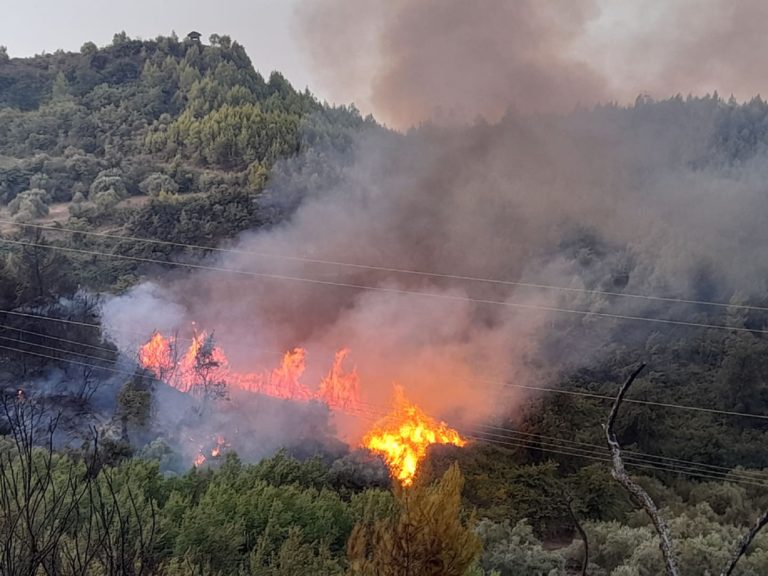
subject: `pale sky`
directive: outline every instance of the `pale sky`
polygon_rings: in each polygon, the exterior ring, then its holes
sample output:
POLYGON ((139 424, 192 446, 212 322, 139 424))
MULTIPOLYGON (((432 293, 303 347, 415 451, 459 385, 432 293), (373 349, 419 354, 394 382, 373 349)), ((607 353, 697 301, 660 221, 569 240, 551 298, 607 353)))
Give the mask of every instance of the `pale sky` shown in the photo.
MULTIPOLYGON (((151 38, 176 32, 180 37, 195 29, 206 39, 212 33, 227 34, 244 45, 256 69, 266 76, 273 70, 280 70, 297 89, 308 88, 321 99, 340 104, 355 103, 364 113, 371 112, 385 121, 386 109, 377 109, 371 90, 380 90, 390 70, 380 66, 393 47, 376 41, 379 27, 397 33, 401 27, 398 16, 408 1, 378 0, 0 0, 0 44, 8 47, 9 55, 20 57, 63 49, 76 52, 86 40, 102 46, 111 42, 113 34, 124 30, 131 37, 151 38), (318 8, 323 34, 313 34, 315 28, 303 28, 295 14, 299 5, 318 8), (339 81, 351 72, 360 76, 354 83, 339 81), (376 26, 370 30, 363 25, 373 17, 376 26), (388 13, 371 9, 394 6, 388 13)), ((596 7, 585 24, 574 21, 575 30, 564 29, 563 55, 586 64, 605 81, 604 98, 630 104, 640 92, 662 98, 681 93, 705 94, 714 90, 743 99, 768 92, 763 56, 768 48, 768 2, 761 0, 596 0, 580 0, 583 5, 596 7)), ((570 0, 540 0, 567 15, 570 0)), ((488 68, 489 80, 506 73, 503 58, 497 68, 488 68)), ((465 0, 483 10, 484 0, 465 0)), ((419 92, 423 78, 416 76, 414 91, 419 92)), ((503 6, 517 0, 500 0, 490 6, 503 6)), ((484 87, 486 79, 475 77, 475 85, 484 87)), ((418 48, 419 37, 406 39, 418 48)), ((426 0, 409 0, 416 5, 426 4, 426 0)), ((447 66, 450 81, 456 71, 447 66)), ((410 57, 419 61, 419 48, 410 57)), ((478 104, 470 98, 466 109, 478 104)))
POLYGON ((257 70, 266 76, 273 70, 279 70, 299 89, 309 86, 314 93, 318 93, 309 73, 309 66, 295 42, 292 14, 298 0, 58 0, 0 0, 0 45, 6 45, 11 57, 28 56, 45 51, 52 52, 59 48, 69 51, 77 51, 83 43, 90 40, 99 45, 109 44, 114 33, 124 30, 130 37, 153 38, 159 35, 167 35, 174 31, 181 37, 193 30, 201 32, 206 39, 212 33, 227 34, 244 45, 257 70))

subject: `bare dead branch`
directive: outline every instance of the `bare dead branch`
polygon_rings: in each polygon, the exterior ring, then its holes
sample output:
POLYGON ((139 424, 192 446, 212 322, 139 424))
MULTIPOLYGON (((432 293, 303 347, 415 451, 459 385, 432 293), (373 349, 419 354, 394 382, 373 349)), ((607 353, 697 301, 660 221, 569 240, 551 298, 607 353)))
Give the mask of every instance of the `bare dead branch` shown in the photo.
POLYGON ((582 564, 581 576, 587 576, 589 560, 589 546, 587 534, 577 516, 573 508, 573 497, 569 494, 567 494, 565 499, 567 508, 573 522, 583 542, 584 548, 584 552, 582 564))
POLYGON ((614 431, 614 423, 623 400, 630 387, 646 365, 642 363, 630 376, 620 389, 612 408, 605 428, 607 441, 611 452, 613 465, 612 475, 644 509, 650 518, 660 538, 660 547, 665 563, 667 576, 678 576, 679 574, 672 538, 666 521, 653 500, 648 493, 627 474, 621 454, 621 448, 614 431))
POLYGON ((758 518, 752 527, 742 538, 739 542, 737 547, 725 568, 721 574, 723 576, 730 576, 738 562, 746 552, 752 541, 755 537, 766 524, 768 524, 768 511, 766 511, 758 518))

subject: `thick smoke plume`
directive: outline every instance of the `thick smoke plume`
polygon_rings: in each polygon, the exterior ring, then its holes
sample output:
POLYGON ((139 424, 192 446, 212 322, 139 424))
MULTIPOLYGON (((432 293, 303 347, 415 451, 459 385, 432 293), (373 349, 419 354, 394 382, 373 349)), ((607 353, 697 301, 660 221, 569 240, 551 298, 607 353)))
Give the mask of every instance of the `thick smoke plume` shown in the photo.
POLYGON ((313 71, 325 93, 341 103, 351 101, 394 127, 404 128, 425 120, 472 120, 477 114, 496 121, 511 107, 524 112, 567 111, 577 106, 612 101, 631 103, 639 93, 663 98, 677 94, 703 95, 715 91, 745 100, 767 89, 760 56, 768 47, 768 7, 758 0, 731 2, 723 0, 695 0, 634 2, 603 0, 557 0, 552 2, 491 0, 480 3, 463 0, 367 0, 349 3, 343 0, 315 0, 299 5, 297 22, 298 38, 303 42, 313 71))
MULTIPOLYGON (((282 225, 243 234, 230 252, 209 262, 232 273, 200 271, 158 279, 108 303, 103 316, 121 350, 135 350, 140 342, 116 331, 128 326, 147 339, 153 329, 188 331, 192 322, 214 334, 236 370, 251 371, 276 366, 282 352, 300 345, 308 350, 305 382, 312 387, 328 372, 336 349, 347 347, 360 376, 363 402, 385 410, 396 382, 426 411, 457 425, 470 425, 512 410, 520 391, 506 384, 542 384, 559 371, 595 362, 603 344, 616 337, 616 315, 692 320, 690 307, 639 298, 621 298, 605 294, 619 292, 701 300, 747 299, 764 291, 768 257, 754 238, 763 236, 768 163, 763 153, 747 154, 736 163, 721 131, 728 107, 716 99, 672 100, 663 104, 562 111, 606 99, 617 86, 583 57, 586 30, 600 21, 602 4, 594 2, 508 2, 412 1, 341 3, 330 0, 305 7, 302 16, 312 32, 307 35, 330 78, 344 88, 365 86, 370 101, 386 120, 402 127, 446 114, 450 120, 468 120, 481 113, 496 122, 428 124, 404 134, 373 128, 361 132, 343 153, 315 149, 276 167, 263 203, 301 203, 282 225), (326 180, 311 169, 317 160, 334 165, 336 177, 326 180), (348 57, 361 52, 348 42, 371 41, 366 63, 348 57), (530 284, 557 286, 566 290, 534 288, 530 284)), ((335 423, 343 437, 354 442, 367 422, 344 418, 335 423)), ((242 404, 230 410, 233 423, 259 418, 242 404)), ((644 335, 660 325, 639 323, 623 326, 622 335, 644 326, 644 335)), ((690 77, 693 90, 707 83, 690 77)), ((661 73, 642 81, 666 81, 661 73)), ((694 17, 706 29, 707 19, 694 17)))
MULTIPOLYGON (((377 130, 359 137, 337 182, 315 185, 288 220, 274 228, 243 234, 233 251, 210 263, 234 272, 204 271, 162 279, 162 288, 144 285, 105 306, 107 325, 136 326, 148 339, 152 329, 187 331, 193 322, 212 333, 229 356, 234 369, 249 371, 276 366, 281 353, 298 345, 307 348, 308 367, 303 381, 314 387, 329 370, 335 350, 348 346, 360 376, 363 401, 385 411, 396 382, 424 409, 457 425, 470 425, 513 409, 519 392, 505 384, 543 384, 551 372, 595 362, 615 323, 607 318, 564 313, 554 309, 624 315, 690 319, 691 315, 659 303, 578 292, 586 290, 727 301, 748 286, 757 294, 763 287, 768 258, 754 241, 764 222, 765 158, 758 155, 737 167, 719 168, 711 150, 718 102, 703 101, 695 105, 641 106, 630 110, 606 109, 560 117, 505 117, 499 124, 455 128, 426 127, 406 135, 377 130), (520 282, 565 287, 574 291, 541 290, 515 284, 520 282), (551 343, 561 335, 571 335, 560 347, 551 343)), ((267 195, 276 202, 307 186, 302 171, 277 171, 267 195)), ((367 422, 351 420, 339 425, 345 438, 354 442, 367 422)))
POLYGON ((577 102, 592 103, 604 96, 604 81, 590 66, 571 57, 569 53, 587 23, 596 13, 596 3, 591 0, 553 2, 489 0, 481 5, 463 0, 412 0, 346 2, 342 0, 326 0, 319 2, 306 2, 300 13, 300 34, 324 85, 333 95, 353 96, 357 104, 371 109, 384 121, 395 126, 408 126, 426 119, 471 119, 480 114, 497 119, 512 105, 531 111, 571 109, 577 102))

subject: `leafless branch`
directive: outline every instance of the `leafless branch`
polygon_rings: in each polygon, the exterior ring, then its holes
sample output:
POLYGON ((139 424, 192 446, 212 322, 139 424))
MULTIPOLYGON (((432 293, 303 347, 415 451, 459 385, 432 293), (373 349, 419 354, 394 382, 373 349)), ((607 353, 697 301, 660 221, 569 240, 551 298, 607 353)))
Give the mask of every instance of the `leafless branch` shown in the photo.
POLYGON ((730 576, 732 573, 737 563, 746 552, 752 541, 758 533, 768 522, 768 511, 765 511, 756 521, 752 527, 742 538, 739 542, 738 546, 734 552, 727 565, 721 574, 724 576, 730 576))
POLYGON ((581 576, 587 576, 589 560, 589 546, 587 534, 577 516, 573 508, 573 497, 569 494, 567 494, 565 499, 568 511, 577 530, 583 542, 584 548, 584 552, 582 564, 581 576))
POLYGON ((612 475, 644 509, 650 518, 660 538, 660 547, 665 563, 667 576, 678 576, 679 574, 672 538, 666 521, 653 500, 648 493, 627 474, 621 454, 621 448, 614 431, 614 423, 623 400, 630 387, 645 366, 645 364, 641 364, 630 376, 621 388, 612 407, 605 429, 607 441, 611 452, 613 465, 612 475))

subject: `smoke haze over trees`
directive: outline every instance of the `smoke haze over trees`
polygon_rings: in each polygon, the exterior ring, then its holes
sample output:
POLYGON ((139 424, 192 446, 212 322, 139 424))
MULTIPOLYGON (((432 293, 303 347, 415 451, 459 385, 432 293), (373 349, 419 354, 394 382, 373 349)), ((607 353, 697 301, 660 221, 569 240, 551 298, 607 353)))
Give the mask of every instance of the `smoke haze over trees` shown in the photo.
POLYGON ((763 30, 768 22, 768 11, 760 0, 733 3, 722 0, 652 1, 641 3, 586 0, 546 2, 490 0, 479 10, 475 4, 459 1, 410 0, 345 2, 341 0, 305 1, 298 10, 299 39, 323 88, 339 101, 353 100, 388 124, 403 128, 424 120, 467 121, 481 114, 491 121, 500 118, 510 107, 526 112, 564 111, 601 102, 631 103, 639 93, 662 99, 678 94, 702 96, 716 91, 745 100, 768 90, 762 72, 764 64, 760 56, 768 46, 763 30))
MULTIPOLYGON (((580 564, 580 547, 563 494, 570 493, 592 541, 594 574, 660 573, 662 563, 650 528, 597 462, 607 404, 628 365, 642 358, 650 367, 632 391, 638 400, 707 408, 696 412, 632 403, 616 429, 629 450, 700 464, 693 479, 653 462, 640 480, 665 510, 680 538, 684 574, 700 574, 718 567, 756 511, 765 509, 767 324, 765 236, 768 112, 749 57, 737 58, 760 44, 761 7, 715 3, 692 15, 691 34, 675 39, 662 26, 658 39, 680 58, 642 60, 653 96, 633 97, 631 106, 610 103, 636 87, 606 73, 607 64, 585 60, 585 30, 605 14, 603 2, 488 4, 487 11, 450 0, 445 2, 319 3, 303 7, 304 36, 330 83, 366 98, 387 125, 412 129, 394 132, 351 107, 332 107, 294 89, 278 72, 263 79, 239 43, 226 36, 136 39, 118 33, 109 47, 85 43, 80 52, 0 59, 0 230, 2 234, 0 374, 8 408, 38 406, 63 413, 52 441, 59 471, 87 470, 91 482, 116 482, 112 504, 134 500, 130 522, 157 527, 130 565, 167 574, 339 574, 400 573, 392 549, 414 540, 413 567, 440 559, 461 574, 566 573, 580 564), (256 373, 296 346, 307 350, 306 382, 320 382, 338 349, 349 346, 367 410, 388 406, 396 381, 423 410, 457 427, 472 440, 464 447, 432 447, 411 493, 391 483, 382 462, 358 447, 365 420, 336 415, 319 401, 299 403, 225 389, 212 343, 226 350, 233 370, 256 373), (206 384, 198 397, 177 390, 164 378, 137 367, 137 351, 158 329, 181 342, 200 329, 208 334, 193 360, 206 384), (724 99, 715 94, 676 96, 673 75, 699 94, 715 80, 746 99, 724 99), (92 425, 99 434, 102 472, 87 469, 92 425), (362 60, 339 62, 363 36, 370 42, 362 60), (430 538, 409 539, 412 522, 430 538), (738 36, 738 41, 719 51, 718 41, 738 36), (723 13, 728 25, 711 31, 723 13)), ((106 520, 84 504, 82 516, 38 564, 50 566, 81 545, 86 527, 106 520)), ((759 537, 739 568, 742 574, 765 573, 766 542, 759 537)), ((0 445, 8 474, 40 474, 23 468, 25 446, 0 445)), ((666 11, 669 26, 684 15, 682 3, 666 11)), ((3 513, 23 516, 25 493, 3 513)), ((0 538, 26 546, 23 536, 0 529, 0 538)), ((102 565, 116 561, 96 545, 102 565)), ((5 432, 19 429, 6 411, 5 432)), ((44 446, 34 458, 51 458, 44 446)))

